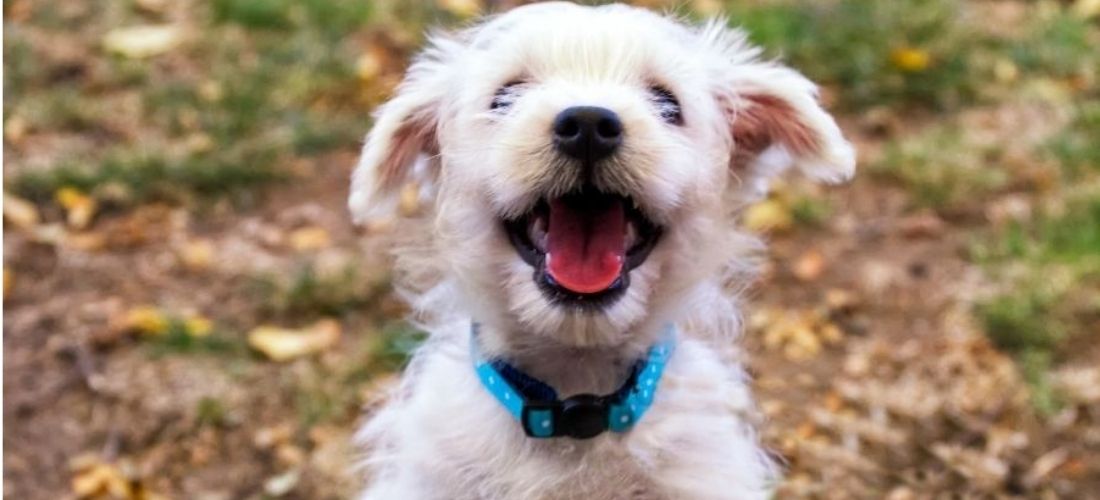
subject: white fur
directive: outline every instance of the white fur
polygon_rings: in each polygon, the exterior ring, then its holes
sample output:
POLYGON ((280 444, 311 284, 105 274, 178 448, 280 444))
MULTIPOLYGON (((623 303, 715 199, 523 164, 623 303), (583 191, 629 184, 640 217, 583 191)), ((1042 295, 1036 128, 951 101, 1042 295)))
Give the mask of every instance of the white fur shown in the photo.
POLYGON ((350 207, 356 221, 392 216, 398 187, 411 181, 435 196, 426 232, 397 252, 403 289, 430 338, 413 358, 399 389, 360 432, 369 449, 367 499, 714 499, 767 497, 778 475, 752 430, 754 409, 732 342, 740 328, 736 292, 749 280, 756 241, 735 229, 734 217, 744 205, 767 190, 765 180, 792 166, 816 180, 839 181, 853 174, 854 154, 831 117, 816 102, 816 88, 800 74, 775 63, 761 61, 740 32, 718 20, 696 28, 644 10, 618 5, 591 7, 551 2, 518 8, 454 35, 436 35, 412 67, 394 99, 381 108, 353 178, 350 207), (626 130, 622 148, 597 185, 629 194, 651 219, 665 227, 665 235, 644 264, 631 272, 628 292, 604 310, 583 312, 550 304, 531 279, 532 269, 518 257, 501 229, 501 218, 524 213, 539 197, 559 195, 577 187, 550 147, 550 122, 562 108, 594 104, 616 111, 626 130), (512 417, 480 386, 470 363, 468 348, 471 321, 481 322, 484 351, 507 359, 565 394, 611 392, 622 382, 628 365, 654 341, 663 324, 676 323, 681 339, 651 408, 632 431, 585 440, 527 438, 512 417), (774 140, 744 165, 732 165, 739 148, 731 130, 752 102, 779 103, 782 112, 763 115, 785 117, 813 137, 811 149, 774 140), (661 122, 647 92, 656 83, 673 91, 682 106, 683 126, 661 122), (523 80, 507 113, 489 112, 489 104, 498 87, 523 80), (414 126, 425 126, 420 144, 397 137, 414 126), (410 158, 405 166, 389 159, 410 158))

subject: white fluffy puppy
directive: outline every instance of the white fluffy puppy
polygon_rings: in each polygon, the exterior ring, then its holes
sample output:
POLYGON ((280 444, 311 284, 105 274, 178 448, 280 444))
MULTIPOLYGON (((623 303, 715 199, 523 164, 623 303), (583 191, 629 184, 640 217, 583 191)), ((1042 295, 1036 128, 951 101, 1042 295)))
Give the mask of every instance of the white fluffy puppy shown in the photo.
POLYGON ((817 103, 815 86, 792 69, 759 59, 759 52, 722 19, 695 27, 639 8, 548 3, 521 7, 454 34, 436 36, 412 65, 393 99, 380 108, 353 178, 349 208, 358 222, 392 215, 403 190, 414 184, 431 204, 428 235, 397 253, 402 283, 429 339, 415 355, 398 390, 360 432, 369 450, 367 499, 711 499, 767 497, 778 476, 752 429, 753 407, 744 375, 729 347, 740 326, 735 290, 746 282, 755 240, 737 231, 734 215, 766 188, 765 179, 791 167, 818 181, 841 181, 853 175, 855 154, 831 117, 817 103), (506 401, 520 395, 534 409, 541 389, 557 437, 539 437, 525 410, 506 401), (676 349, 651 377, 646 361, 654 344, 676 349), (507 395, 489 389, 498 375, 514 390, 507 395), (675 339, 661 345, 662 332, 676 330, 675 339))

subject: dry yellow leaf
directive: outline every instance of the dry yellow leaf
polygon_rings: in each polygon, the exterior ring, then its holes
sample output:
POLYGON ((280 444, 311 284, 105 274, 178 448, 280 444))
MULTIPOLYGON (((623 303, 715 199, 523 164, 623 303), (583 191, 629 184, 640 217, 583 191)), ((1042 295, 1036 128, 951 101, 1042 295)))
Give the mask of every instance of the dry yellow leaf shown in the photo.
POLYGON ((67 211, 67 223, 72 227, 79 229, 86 228, 91 221, 95 214, 97 209, 97 203, 94 198, 73 187, 61 187, 55 194, 55 200, 67 211))
POLYGON ((213 330, 213 325, 212 321, 205 317, 197 315, 184 319, 184 329, 188 336, 199 338, 206 337, 210 335, 213 330))
POLYGON ((776 199, 768 199, 749 207, 744 214, 744 224, 747 229, 754 231, 760 232, 772 230, 777 231, 782 231, 791 228, 793 224, 793 219, 789 207, 776 199))
POLYGON ((3 215, 6 220, 21 229, 31 229, 35 227, 39 224, 40 220, 39 214, 35 205, 28 201, 5 192, 3 195, 3 215))
POLYGON ((107 33, 103 40, 103 46, 109 52, 130 58, 146 58, 164 53, 178 46, 182 39, 182 32, 178 27, 170 25, 142 25, 115 29, 107 33))
POLYGON ((295 359, 322 351, 331 347, 338 342, 341 332, 340 324, 336 321, 331 319, 324 319, 304 329, 292 329, 270 326, 260 326, 251 331, 248 335, 248 341, 250 346, 275 361, 282 362, 295 359))
POLYGON ((819 312, 802 310, 788 311, 773 309, 767 309, 756 312, 749 320, 752 328, 762 333, 763 343, 766 349, 779 349, 789 360, 798 361, 810 359, 818 355, 826 344, 834 344, 842 341, 842 331, 826 317, 819 312))
POLYGON ((127 311, 123 321, 123 326, 125 330, 132 331, 143 334, 157 336, 165 334, 168 330, 170 321, 167 316, 160 310, 152 306, 138 306, 127 311))
POLYGON ((189 240, 177 249, 177 256, 185 268, 192 271, 202 271, 210 268, 213 262, 215 253, 214 245, 209 240, 189 240))
POLYGON ((481 3, 477 0, 437 0, 437 4, 441 9, 445 10, 458 17, 463 18, 471 17, 478 14, 481 9, 481 3))
POLYGON ((292 231, 289 236, 290 246, 297 251, 310 251, 325 248, 331 244, 331 239, 327 230, 321 227, 315 226, 309 226, 292 231))
POLYGON ((92 498, 99 498, 105 495, 111 498, 126 500, 133 498, 132 492, 129 482, 120 469, 115 465, 96 460, 87 460, 75 471, 71 481, 71 491, 79 499, 92 498))
POLYGON ((906 72, 916 73, 924 71, 932 64, 931 55, 925 50, 917 48, 907 47, 902 47, 892 51, 890 55, 891 62, 899 69, 906 72))

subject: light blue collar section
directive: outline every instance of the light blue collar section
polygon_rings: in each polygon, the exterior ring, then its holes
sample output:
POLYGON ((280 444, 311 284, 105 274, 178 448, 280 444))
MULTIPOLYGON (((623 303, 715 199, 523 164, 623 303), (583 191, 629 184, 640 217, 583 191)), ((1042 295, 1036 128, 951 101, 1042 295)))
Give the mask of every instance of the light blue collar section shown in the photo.
POLYGON ((646 356, 635 364, 631 374, 618 391, 608 395, 579 394, 561 400, 553 388, 502 360, 485 359, 478 346, 477 337, 479 325, 475 323, 472 327, 471 340, 471 353, 476 373, 487 391, 519 421, 529 437, 542 438, 566 436, 581 439, 593 437, 605 431, 626 432, 638 422, 651 405, 665 367, 676 347, 676 328, 670 324, 666 326, 658 342, 648 350, 646 356))

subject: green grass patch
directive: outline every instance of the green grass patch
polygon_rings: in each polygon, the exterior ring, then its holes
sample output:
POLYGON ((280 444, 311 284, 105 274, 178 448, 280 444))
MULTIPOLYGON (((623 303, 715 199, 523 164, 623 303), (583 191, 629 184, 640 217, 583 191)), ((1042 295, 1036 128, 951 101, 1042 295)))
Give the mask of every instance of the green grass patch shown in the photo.
POLYGON ((1029 32, 1021 38, 1001 41, 1002 47, 1023 72, 1039 76, 1062 78, 1083 77, 1095 69, 1100 60, 1096 48, 1100 40, 1100 33, 1090 24, 1089 20, 1072 12, 1069 8, 1048 3, 1042 8, 1035 9, 1034 14, 1037 18, 1031 25, 1029 32))
POLYGON ((792 201, 790 210, 793 218, 796 222, 802 225, 814 227, 821 226, 829 217, 833 210, 832 206, 824 199, 817 196, 808 195, 804 195, 796 198, 792 201))
POLYGON ((1048 149, 1059 163, 1066 174, 1070 179, 1079 179, 1090 173, 1100 173, 1100 99, 1093 99, 1080 102, 1075 111, 1075 118, 1068 127, 1048 144, 1048 149))
POLYGON ((966 140, 966 136, 957 126, 936 126, 911 137, 895 140, 887 144, 882 158, 869 167, 872 174, 900 183, 907 188, 918 206, 945 211, 955 210, 968 203, 980 202, 990 194, 1006 186, 1010 180, 1010 176, 997 161, 1001 152, 996 148, 974 144, 966 140))
POLYGON ((109 199, 138 202, 156 199, 181 199, 193 194, 212 196, 229 195, 248 190, 256 186, 284 178, 286 174, 273 167, 276 159, 273 151, 240 150, 236 152, 190 156, 180 160, 149 154, 122 153, 110 156, 94 167, 67 163, 49 170, 28 172, 15 178, 11 183, 15 192, 34 200, 43 201, 50 199, 56 191, 64 187, 71 187, 93 193, 108 190, 114 191, 109 199))
POLYGON ((246 357, 250 351, 243 342, 224 333, 216 330, 200 336, 194 334, 182 318, 169 318, 167 331, 162 335, 149 337, 149 346, 154 356, 161 356, 177 354, 186 354, 193 355, 198 354, 246 357))
POLYGON ((261 303, 261 308, 265 313, 287 316, 338 316, 354 311, 368 308, 372 303, 390 288, 387 280, 377 278, 373 279, 363 276, 359 269, 350 265, 334 271, 321 271, 312 262, 301 265, 289 278, 277 276, 260 276, 255 279, 254 286, 261 303))
POLYGON ((1073 340, 1097 335, 1089 328, 1100 314, 1100 196, 1069 203, 1064 214, 1059 216, 1042 215, 1030 223, 1010 226, 997 235, 992 245, 976 253, 979 258, 993 264, 1004 274, 1001 293, 976 305, 975 311, 991 341, 999 348, 1014 355, 1020 363, 1022 373, 1032 386, 1034 405, 1047 415, 1057 409, 1058 398, 1049 385, 1046 373, 1073 340))
POLYGON ((970 58, 982 48, 982 41, 960 19, 961 3, 955 0, 911 0, 905 1, 841 0, 830 2, 791 0, 771 3, 736 2, 727 5, 733 24, 746 27, 752 39, 816 81, 836 87, 841 107, 856 109, 895 104, 942 109, 955 107, 973 97, 982 82, 970 58))

